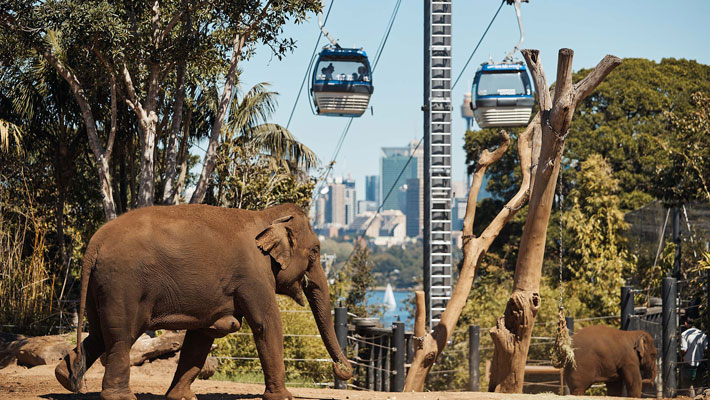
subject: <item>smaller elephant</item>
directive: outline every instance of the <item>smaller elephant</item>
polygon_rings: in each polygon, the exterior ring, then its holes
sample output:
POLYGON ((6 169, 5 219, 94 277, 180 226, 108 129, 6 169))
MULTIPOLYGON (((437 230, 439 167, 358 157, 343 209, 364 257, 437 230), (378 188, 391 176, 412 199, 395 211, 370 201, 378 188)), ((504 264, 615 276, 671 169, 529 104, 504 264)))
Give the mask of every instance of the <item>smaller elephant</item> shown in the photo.
POLYGON ((590 326, 581 330, 573 336, 572 345, 574 349, 576 368, 568 364, 565 368, 564 377, 572 395, 582 395, 594 383, 606 383, 608 396, 622 396, 622 388, 626 387, 628 397, 641 397, 642 378, 655 378, 657 350, 651 335, 644 331, 624 331, 606 326, 590 326))

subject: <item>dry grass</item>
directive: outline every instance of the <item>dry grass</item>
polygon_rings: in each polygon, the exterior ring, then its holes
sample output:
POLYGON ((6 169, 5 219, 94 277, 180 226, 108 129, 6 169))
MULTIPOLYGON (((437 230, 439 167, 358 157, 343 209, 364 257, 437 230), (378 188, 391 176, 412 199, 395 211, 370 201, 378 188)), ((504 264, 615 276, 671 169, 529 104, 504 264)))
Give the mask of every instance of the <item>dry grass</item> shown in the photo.
POLYGON ((25 196, 27 201, 19 205, 7 203, 7 196, 0 195, 0 259, 2 263, 0 267, 0 320, 3 324, 0 329, 5 330, 19 330, 23 332, 36 332, 38 323, 47 319, 51 315, 54 280, 49 273, 49 264, 47 252, 47 241, 48 227, 43 218, 38 214, 30 191, 25 187, 25 196))

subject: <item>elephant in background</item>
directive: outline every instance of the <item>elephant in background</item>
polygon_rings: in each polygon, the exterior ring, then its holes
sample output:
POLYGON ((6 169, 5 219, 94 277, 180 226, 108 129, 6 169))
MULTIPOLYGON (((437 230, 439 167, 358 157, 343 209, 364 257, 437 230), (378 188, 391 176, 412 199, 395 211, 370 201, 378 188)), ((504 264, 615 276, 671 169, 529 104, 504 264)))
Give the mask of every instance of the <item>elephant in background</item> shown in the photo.
POLYGON ((625 386, 629 397, 641 397, 642 378, 648 378, 655 379, 657 350, 651 335, 644 331, 624 331, 606 326, 589 326, 574 334, 572 340, 576 364, 576 369, 569 365, 565 366, 564 375, 565 381, 573 395, 582 395, 594 383, 606 383, 608 396, 621 396, 625 386))
POLYGON ((199 205, 160 206, 137 209, 103 225, 90 239, 83 261, 79 316, 86 310, 90 335, 81 343, 81 323, 77 333, 79 346, 56 366, 55 375, 64 388, 77 392, 80 388, 83 374, 102 353, 106 353, 106 366, 100 397, 105 400, 135 400, 129 385, 129 351, 133 343, 144 331, 160 329, 187 329, 175 376, 166 394, 167 399, 196 399, 190 387, 203 365, 214 339, 239 330, 243 316, 251 327, 265 377, 264 399, 292 399, 285 385, 282 321, 275 294, 287 295, 303 306, 305 292, 323 341, 334 362, 334 374, 345 381, 351 377, 352 370, 337 341, 332 321, 328 287, 325 274, 320 264, 320 243, 311 228, 306 214, 294 204, 286 204, 259 211, 251 211, 199 205))

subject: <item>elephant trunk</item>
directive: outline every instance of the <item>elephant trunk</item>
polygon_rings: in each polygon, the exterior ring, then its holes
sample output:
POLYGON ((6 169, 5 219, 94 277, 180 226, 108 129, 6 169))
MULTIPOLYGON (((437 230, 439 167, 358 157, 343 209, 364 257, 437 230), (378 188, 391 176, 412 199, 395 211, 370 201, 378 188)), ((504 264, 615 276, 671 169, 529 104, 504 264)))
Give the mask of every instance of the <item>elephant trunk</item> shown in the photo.
POLYGON ((336 376, 342 380, 349 380, 352 376, 352 368, 349 361, 345 356, 339 344, 335 332, 331 312, 328 287, 325 274, 321 266, 317 264, 312 264, 307 274, 307 282, 304 286, 304 292, 309 303, 324 344, 334 362, 333 369, 336 376))

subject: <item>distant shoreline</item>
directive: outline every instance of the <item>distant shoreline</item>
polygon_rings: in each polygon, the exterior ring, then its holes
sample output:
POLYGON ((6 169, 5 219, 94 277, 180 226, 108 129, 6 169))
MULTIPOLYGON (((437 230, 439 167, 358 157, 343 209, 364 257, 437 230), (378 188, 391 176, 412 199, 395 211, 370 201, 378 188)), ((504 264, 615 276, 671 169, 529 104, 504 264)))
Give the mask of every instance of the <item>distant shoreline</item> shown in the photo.
MULTIPOLYGON (((417 290, 421 290, 422 289, 416 287, 412 288, 394 288, 393 286, 393 291, 398 292, 412 292, 412 293, 417 290)), ((371 289, 369 290, 374 291, 384 291, 386 290, 386 286, 378 286, 371 289)))

